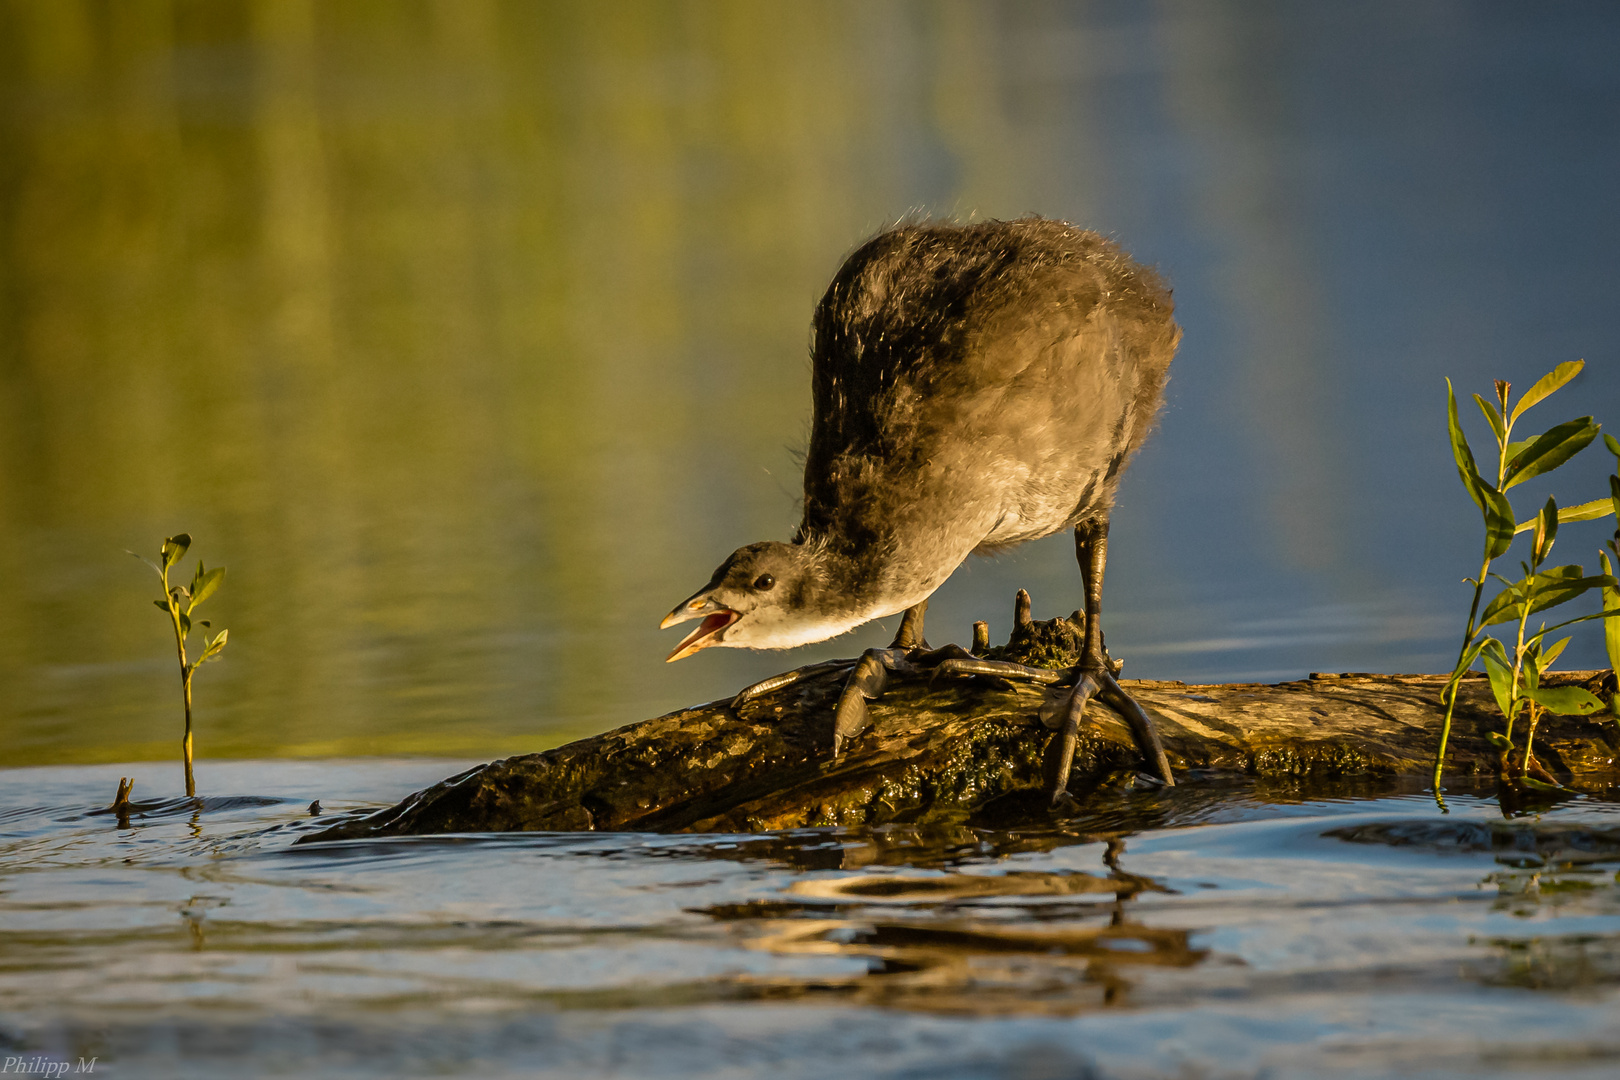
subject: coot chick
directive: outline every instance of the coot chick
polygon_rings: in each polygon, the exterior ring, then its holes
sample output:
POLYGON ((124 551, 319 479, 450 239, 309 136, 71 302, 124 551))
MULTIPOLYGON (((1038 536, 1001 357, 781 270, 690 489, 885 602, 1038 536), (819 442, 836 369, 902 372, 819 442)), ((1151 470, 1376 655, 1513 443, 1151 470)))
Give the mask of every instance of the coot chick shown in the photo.
MULTIPOLYGON (((1179 337, 1168 288, 1106 238, 1062 222, 1035 218, 966 225, 907 224, 879 233, 846 259, 818 305, 813 318, 811 435, 805 464, 803 520, 790 543, 765 541, 740 548, 721 564, 707 585, 674 609, 662 625, 703 619, 669 655, 671 662, 712 646, 781 649, 830 638, 879 617, 908 612, 894 649, 870 652, 851 678, 840 707, 837 742, 865 725, 864 701, 882 691, 883 671, 930 660, 964 673, 1029 674, 955 653, 922 654, 921 621, 927 599, 971 553, 987 554, 1073 527, 1085 586, 1086 631, 1080 666, 1065 680, 1065 729, 1073 729, 1093 691, 1143 725, 1147 716, 1117 688, 1102 651, 1099 614, 1108 518, 1123 468, 1152 426, 1179 337)), ((1055 801, 1067 779, 1067 753, 1057 775, 1048 767, 1055 801)), ((744 691, 739 700, 790 681, 792 674, 744 691)), ((1160 771, 1169 782, 1168 765, 1155 745, 1160 771)))

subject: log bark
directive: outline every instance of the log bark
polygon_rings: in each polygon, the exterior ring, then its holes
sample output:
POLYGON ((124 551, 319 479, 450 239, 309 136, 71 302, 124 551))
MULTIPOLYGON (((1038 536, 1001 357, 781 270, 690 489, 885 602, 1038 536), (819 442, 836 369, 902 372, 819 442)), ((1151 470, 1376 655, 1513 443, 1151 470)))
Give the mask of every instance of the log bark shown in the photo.
MULTIPOLYGON (((1043 690, 1031 685, 996 686, 980 679, 897 680, 871 708, 872 725, 835 761, 831 752, 834 710, 844 675, 835 670, 751 702, 735 713, 726 702, 707 703, 539 753, 482 765, 408 797, 395 807, 339 823, 308 840, 461 832, 614 830, 672 832, 748 832, 828 825, 945 824, 1006 828, 1050 819, 1042 781, 1042 752, 1052 734, 1037 719, 1043 690)), ((1430 775, 1441 726, 1444 676, 1347 673, 1276 684, 1193 684, 1127 679, 1122 684, 1157 722, 1179 784, 1237 775, 1322 781, 1430 775)), ((1606 791, 1620 784, 1620 734, 1612 717, 1547 717, 1537 732, 1536 753, 1544 766, 1574 790, 1606 791)), ((1099 702, 1090 705, 1068 785, 1081 804, 1096 791, 1145 782, 1142 759, 1124 720, 1099 702)), ((1496 776, 1501 756, 1486 737, 1503 726, 1486 680, 1480 676, 1463 681, 1452 730, 1446 775, 1478 779, 1496 776)), ((1582 683, 1608 701, 1615 688, 1612 671, 1565 672, 1547 685, 1582 683)))

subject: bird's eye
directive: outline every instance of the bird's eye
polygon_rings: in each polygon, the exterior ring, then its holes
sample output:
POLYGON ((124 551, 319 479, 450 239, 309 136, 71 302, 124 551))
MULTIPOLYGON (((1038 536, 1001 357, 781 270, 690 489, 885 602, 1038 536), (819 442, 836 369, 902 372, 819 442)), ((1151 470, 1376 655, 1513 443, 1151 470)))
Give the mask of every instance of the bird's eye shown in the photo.
POLYGON ((773 576, 769 574, 762 574, 753 582, 753 586, 756 590, 765 591, 770 589, 775 585, 775 580, 773 576))

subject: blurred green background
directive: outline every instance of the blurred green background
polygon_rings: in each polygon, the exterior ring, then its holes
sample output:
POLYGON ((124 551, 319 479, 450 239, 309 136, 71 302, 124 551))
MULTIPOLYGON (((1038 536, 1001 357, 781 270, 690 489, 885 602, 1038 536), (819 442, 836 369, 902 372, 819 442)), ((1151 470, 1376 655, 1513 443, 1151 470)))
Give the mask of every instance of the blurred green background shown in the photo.
MULTIPOLYGON (((200 770, 209 757, 523 753, 712 697, 791 664, 887 641, 893 625, 784 655, 715 650, 667 667, 657 621, 737 545, 792 532, 808 413, 809 311, 844 253, 905 213, 1005 218, 1035 211, 1106 231, 1171 277, 1186 333, 1161 431, 1128 476, 1114 525, 1107 626, 1129 676, 1283 678, 1314 669, 1440 669, 1464 615, 1477 526, 1444 446, 1442 374, 1468 392, 1584 355, 1591 367, 1556 409, 1620 422, 1614 365, 1620 28, 1613 5, 1136 3, 543 3, 485 0, 4 0, 0 5, 0 616, 0 765, 170 758, 180 736, 177 677, 150 573, 125 554, 187 529, 199 556, 230 571, 209 610, 232 644, 196 681, 200 770)), ((974 617, 1005 635, 1014 588, 1031 587, 1040 617, 1079 606, 1070 544, 1061 536, 959 572, 930 611, 933 640, 964 639, 974 617)), ((1606 466, 1592 450, 1558 478, 1561 502, 1597 497, 1606 466)), ((1596 666, 1601 650, 1579 638, 1565 665, 1596 666)))

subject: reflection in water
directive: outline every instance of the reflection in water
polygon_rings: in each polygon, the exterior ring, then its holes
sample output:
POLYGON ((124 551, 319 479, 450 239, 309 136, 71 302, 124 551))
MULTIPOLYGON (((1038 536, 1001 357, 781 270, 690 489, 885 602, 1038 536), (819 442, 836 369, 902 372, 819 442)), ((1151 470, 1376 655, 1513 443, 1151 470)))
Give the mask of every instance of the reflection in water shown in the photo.
MULTIPOLYGON (((925 876, 898 874, 812 879, 795 882, 787 892, 808 901, 789 917, 781 904, 757 913, 726 905, 701 912, 743 927, 745 945, 779 955, 851 957, 866 963, 866 973, 814 982, 767 980, 781 993, 838 994, 842 999, 894 1008, 990 1015, 1005 1013, 1062 1014, 1127 1003, 1131 982, 1126 973, 1135 966, 1186 967, 1202 961, 1206 951, 1188 947, 1189 930, 1153 927, 1130 918, 1128 903, 1142 891, 1173 892, 1154 881, 1115 869, 1107 878, 1085 873, 1017 872, 995 875, 953 873, 925 876), (1052 902, 1057 898, 1095 898, 1052 902)), ((1114 864, 1123 845, 1115 841, 1107 857, 1114 864)))
MULTIPOLYGON (((1587 844, 1579 851, 1560 850, 1548 855, 1531 870, 1506 870, 1488 875, 1481 884, 1498 890, 1494 908, 1522 920, 1541 920, 1553 915, 1566 919, 1597 918, 1597 926, 1580 933, 1543 932, 1528 936, 1493 936, 1485 941, 1497 955, 1498 963, 1477 965, 1479 979, 1487 984, 1539 990, 1592 992, 1620 987, 1620 932, 1611 929, 1620 909, 1620 833, 1611 833, 1605 845, 1587 844)), ((1516 865, 1529 860, 1498 856, 1498 861, 1516 865)))
POLYGON ((1353 843, 1415 847, 1441 854, 1490 853, 1505 869, 1485 875, 1479 888, 1495 890, 1492 909, 1522 920, 1564 919, 1597 920, 1584 932, 1488 936, 1480 940, 1496 954, 1495 962, 1475 962, 1469 967, 1484 984, 1557 991, 1592 990, 1620 985, 1620 932, 1612 928, 1620 906, 1620 826, 1606 828, 1580 824, 1515 821, 1418 821, 1376 822, 1328 830, 1324 835, 1353 843))
MULTIPOLYGON (((323 823, 308 802, 338 812, 391 803, 459 764, 266 762, 217 764, 224 798, 139 801, 126 828, 82 791, 111 792, 117 767, 0 771, 0 1028, 8 1052, 101 1055, 124 1076, 291 1074, 392 1077, 421 1074, 714 1076, 717 1061, 743 1076, 1039 1076, 1037 1057, 1076 1075, 1285 1075, 1338 1070, 1357 1075, 1524 1075, 1527 1062, 1587 1062, 1568 1075, 1612 1075, 1620 904, 1620 810, 1587 797, 1532 819, 1504 821, 1491 798, 1457 792, 1443 817, 1423 793, 1368 799, 1229 787, 1217 808, 1193 796, 1132 823, 1124 806, 1109 815, 1122 830, 810 829, 763 835, 523 834, 410 838, 292 846, 323 823)), ((136 765, 138 791, 159 766, 136 765)))
POLYGON ((1490 943, 1500 954, 1500 966, 1483 973, 1482 980, 1488 984, 1551 991, 1596 991, 1620 986, 1620 934, 1597 935, 1582 934, 1518 939, 1494 939, 1490 943))
POLYGON ((1520 821, 1419 821, 1375 822, 1330 830, 1324 835, 1352 843, 1375 844, 1452 852, 1493 852, 1499 861, 1518 866, 1573 866, 1611 861, 1620 856, 1620 827, 1596 828, 1585 825, 1520 821))

